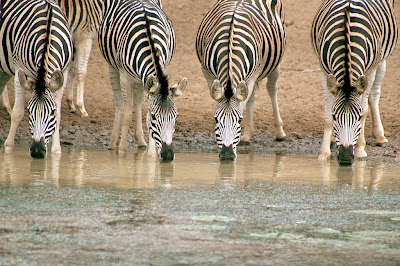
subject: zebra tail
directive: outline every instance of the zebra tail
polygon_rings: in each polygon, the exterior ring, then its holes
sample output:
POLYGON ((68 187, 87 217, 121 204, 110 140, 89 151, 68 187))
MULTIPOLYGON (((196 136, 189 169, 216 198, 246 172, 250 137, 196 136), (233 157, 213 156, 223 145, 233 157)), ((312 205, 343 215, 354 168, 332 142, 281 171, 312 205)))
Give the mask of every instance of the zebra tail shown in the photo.
POLYGON ((149 42, 151 49, 151 51, 154 62, 155 65, 157 78, 160 85, 160 93, 162 97, 167 97, 169 93, 169 87, 168 78, 164 73, 160 63, 160 54, 158 50, 156 49, 155 44, 150 27, 151 25, 145 9, 144 7, 144 15, 145 25, 149 42))

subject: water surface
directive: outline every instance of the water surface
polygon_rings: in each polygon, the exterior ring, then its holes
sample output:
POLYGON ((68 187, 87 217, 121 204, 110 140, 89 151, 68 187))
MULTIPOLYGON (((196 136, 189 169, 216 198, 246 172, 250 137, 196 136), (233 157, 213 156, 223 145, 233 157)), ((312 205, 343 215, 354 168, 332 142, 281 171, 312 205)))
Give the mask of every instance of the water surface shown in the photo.
POLYGON ((114 151, 64 149, 62 155, 51 154, 43 160, 32 159, 25 148, 8 154, 0 153, 0 265, 187 265, 324 265, 328 263, 332 265, 400 265, 400 176, 399 163, 393 160, 375 160, 357 161, 352 167, 339 167, 335 160, 321 164, 314 155, 239 154, 237 162, 221 163, 216 153, 178 152, 173 163, 159 163, 157 159, 148 157, 144 151, 131 151, 125 156, 117 156, 114 151))
POLYGON ((58 186, 67 185, 83 186, 87 185, 123 188, 188 187, 211 187, 219 185, 237 184, 244 187, 249 183, 257 181, 266 182, 332 185, 341 184, 347 184, 357 189, 363 189, 371 192, 380 188, 388 188, 400 191, 400 163, 393 160, 359 160, 349 167, 340 167, 334 159, 324 163, 320 163, 315 155, 304 155, 297 154, 281 155, 256 153, 252 154, 240 154, 235 162, 220 162, 216 153, 178 152, 174 161, 170 163, 160 163, 156 158, 148 157, 145 151, 133 151, 124 156, 117 155, 115 151, 101 150, 79 150, 71 149, 64 151, 62 155, 51 154, 44 160, 31 159, 25 150, 18 150, 10 154, 0 153, 0 185, 31 185, 37 182, 48 182, 58 186))

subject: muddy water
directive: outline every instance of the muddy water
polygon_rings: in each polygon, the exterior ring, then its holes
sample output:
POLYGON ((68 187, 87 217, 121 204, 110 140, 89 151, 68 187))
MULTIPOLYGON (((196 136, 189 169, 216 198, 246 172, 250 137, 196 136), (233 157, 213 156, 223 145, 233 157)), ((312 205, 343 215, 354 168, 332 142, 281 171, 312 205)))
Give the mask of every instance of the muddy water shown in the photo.
POLYGON ((8 154, 0 153, 0 265, 20 264, 27 265, 81 264, 156 265, 212 264, 225 265, 313 265, 317 264, 344 265, 400 265, 400 165, 398 161, 384 160, 357 161, 352 167, 339 167, 334 160, 324 164, 319 163, 315 155, 240 154, 235 163, 220 163, 216 153, 178 152, 173 163, 160 163, 154 158, 149 158, 143 151, 131 151, 125 157, 106 150, 64 150, 62 155, 50 155, 44 160, 31 159, 25 149, 8 154))
POLYGON ((324 185, 347 184, 355 188, 373 191, 380 187, 400 190, 400 163, 395 161, 381 160, 356 161, 352 167, 340 167, 334 159, 326 163, 319 163, 315 155, 293 155, 257 154, 240 154, 236 162, 220 162, 216 153, 197 153, 185 152, 177 153, 175 161, 171 163, 159 163, 157 159, 148 157, 145 151, 136 151, 124 156, 117 156, 114 151, 102 150, 66 150, 62 155, 51 155, 45 160, 36 160, 30 158, 25 150, 21 150, 8 154, 0 154, 0 185, 28 185, 37 182, 45 182, 52 183, 57 186, 68 185, 82 186, 86 185, 111 187, 127 189, 134 188, 179 187, 213 187, 217 185, 236 184, 243 186, 256 180, 264 182, 283 182, 307 184, 319 184, 324 185))

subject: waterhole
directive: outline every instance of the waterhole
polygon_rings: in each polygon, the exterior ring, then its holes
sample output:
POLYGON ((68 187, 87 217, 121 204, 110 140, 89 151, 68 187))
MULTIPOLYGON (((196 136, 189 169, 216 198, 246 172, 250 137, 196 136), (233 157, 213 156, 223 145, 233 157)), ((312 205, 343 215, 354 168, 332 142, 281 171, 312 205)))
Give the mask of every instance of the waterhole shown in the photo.
POLYGON ((132 151, 124 156, 117 155, 115 151, 101 150, 64 150, 62 154, 49 154, 47 158, 39 160, 30 158, 25 149, 8 153, 0 153, 0 185, 21 185, 30 186, 40 183, 52 183, 57 186, 97 186, 130 189, 165 187, 213 187, 223 185, 229 186, 233 184, 243 186, 255 182, 317 184, 326 186, 342 184, 371 192, 381 188, 400 190, 400 163, 394 160, 359 160, 349 167, 340 167, 334 159, 324 163, 320 163, 315 155, 293 154, 265 154, 261 153, 247 154, 240 154, 235 162, 220 162, 216 153, 209 153, 182 151, 177 153, 174 161, 170 163, 160 163, 157 158, 149 157, 145 151, 132 151))

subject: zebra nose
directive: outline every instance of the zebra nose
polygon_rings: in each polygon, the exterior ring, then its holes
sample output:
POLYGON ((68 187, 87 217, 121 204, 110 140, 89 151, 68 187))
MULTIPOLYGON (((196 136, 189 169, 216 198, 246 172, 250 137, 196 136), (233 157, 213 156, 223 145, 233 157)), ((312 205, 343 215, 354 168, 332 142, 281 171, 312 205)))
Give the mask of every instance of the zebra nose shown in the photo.
POLYGON ((40 141, 36 141, 34 140, 30 148, 30 153, 31 157, 40 159, 45 157, 46 153, 46 146, 44 140, 44 138, 41 138, 40 141))
POLYGON ((236 156, 233 149, 233 146, 231 145, 228 147, 224 145, 223 145, 219 155, 220 160, 234 160, 236 156))
POLYGON ((162 144, 161 155, 161 161, 163 161, 165 162, 174 160, 174 151, 172 145, 167 145, 167 144, 163 142, 162 144))
POLYGON ((345 147, 342 145, 340 145, 339 148, 339 152, 337 156, 337 160, 339 164, 340 165, 344 166, 348 165, 352 165, 354 161, 354 159, 353 146, 345 147))

